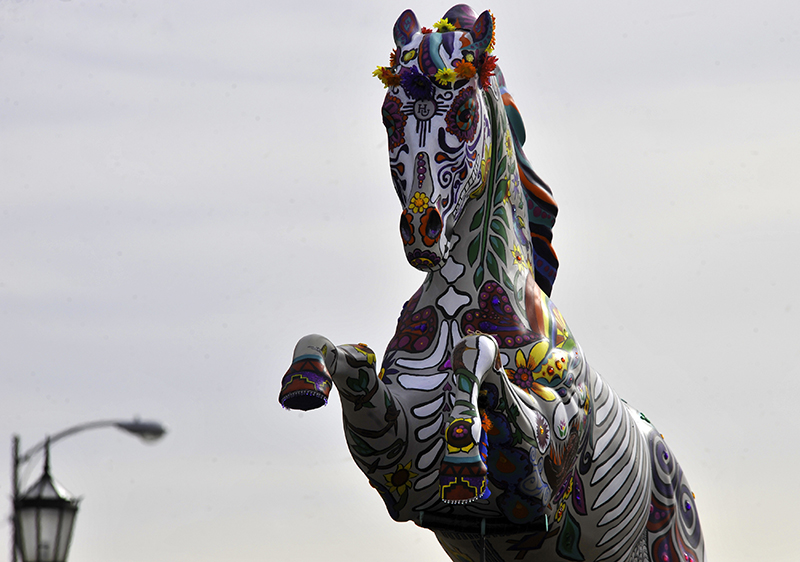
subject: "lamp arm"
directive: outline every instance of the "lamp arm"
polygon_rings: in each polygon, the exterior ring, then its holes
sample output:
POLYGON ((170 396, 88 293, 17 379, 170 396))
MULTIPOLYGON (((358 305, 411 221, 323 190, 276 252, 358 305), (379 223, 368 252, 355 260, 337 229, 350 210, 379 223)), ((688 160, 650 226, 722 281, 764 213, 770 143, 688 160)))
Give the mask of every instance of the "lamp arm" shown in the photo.
POLYGON ((37 453, 45 448, 49 440, 50 445, 66 437, 87 430, 115 426, 121 422, 110 420, 100 420, 81 424, 65 429, 54 435, 49 437, 32 447, 18 458, 18 464, 21 465, 27 462, 37 453))

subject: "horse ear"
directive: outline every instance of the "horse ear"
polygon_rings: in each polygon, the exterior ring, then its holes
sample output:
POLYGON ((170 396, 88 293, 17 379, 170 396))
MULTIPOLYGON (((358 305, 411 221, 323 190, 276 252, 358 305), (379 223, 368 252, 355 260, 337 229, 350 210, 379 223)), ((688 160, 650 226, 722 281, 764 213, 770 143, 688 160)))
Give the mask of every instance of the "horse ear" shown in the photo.
POLYGON ((411 37, 420 30, 417 18, 411 9, 406 9, 400 16, 394 25, 393 34, 395 43, 397 47, 402 48, 411 41, 411 37))
POLYGON ((470 6, 463 4, 458 4, 449 9, 445 14, 443 18, 456 27, 456 29, 468 30, 472 29, 477 16, 470 6))
POLYGON ((480 14, 473 25, 471 33, 473 39, 473 43, 472 47, 477 51, 484 51, 491 45, 494 31, 494 22, 491 13, 487 10, 480 14))

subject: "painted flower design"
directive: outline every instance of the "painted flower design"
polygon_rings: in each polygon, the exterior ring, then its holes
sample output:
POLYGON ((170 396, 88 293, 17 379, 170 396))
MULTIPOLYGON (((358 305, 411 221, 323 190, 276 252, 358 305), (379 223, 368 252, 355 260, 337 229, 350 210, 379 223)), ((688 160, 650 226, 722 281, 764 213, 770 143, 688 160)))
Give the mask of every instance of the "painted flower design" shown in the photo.
POLYGON ((536 440, 539 451, 543 453, 545 452, 550 442, 550 427, 545 417, 537 411, 534 411, 534 436, 536 440))
POLYGON ((420 213, 429 207, 429 199, 427 195, 421 192, 417 192, 413 194, 409 203, 409 210, 414 213, 420 213))
POLYGON ((479 120, 478 111, 478 102, 475 93, 475 89, 471 87, 467 87, 460 92, 453 102, 445 118, 447 131, 463 142, 471 141, 475 136, 479 120))
POLYGON ((527 259, 525 255, 518 244, 514 244, 512 251, 514 262, 517 266, 521 272, 525 272, 529 270, 530 264, 527 259))
POLYGON ((523 351, 520 348, 515 355, 515 361, 516 369, 506 369, 506 374, 510 381, 526 391, 537 395, 544 400, 550 402, 556 400, 557 394, 552 390, 541 384, 536 380, 540 375, 536 368, 540 363, 547 352, 549 348, 549 342, 545 339, 535 344, 526 357, 523 351))
POLYGON ((392 95, 387 95, 382 108, 382 114, 383 122, 387 132, 389 144, 389 150, 391 151, 405 143, 404 135, 407 116, 401 112, 402 104, 401 100, 392 95))
POLYGON ((396 492, 400 495, 404 495, 411 486, 411 480, 419 475, 412 472, 411 470, 411 460, 406 465, 398 464, 397 469, 393 472, 389 474, 385 474, 384 477, 391 492, 396 492))
POLYGON ((416 100, 429 99, 433 99, 434 85, 430 79, 418 71, 414 66, 403 70, 401 73, 401 78, 400 85, 409 97, 416 100))
POLYGON ((464 418, 456 418, 449 425, 446 432, 446 440, 448 453, 465 452, 469 452, 475 445, 472 435, 473 420, 464 418))
POLYGON ((546 341, 540 341, 531 349, 527 358, 522 349, 517 350, 515 357, 515 363, 516 369, 506 369, 506 373, 509 379, 518 386, 524 389, 530 389, 535 381, 534 372, 535 369, 546 353, 548 345, 546 341))

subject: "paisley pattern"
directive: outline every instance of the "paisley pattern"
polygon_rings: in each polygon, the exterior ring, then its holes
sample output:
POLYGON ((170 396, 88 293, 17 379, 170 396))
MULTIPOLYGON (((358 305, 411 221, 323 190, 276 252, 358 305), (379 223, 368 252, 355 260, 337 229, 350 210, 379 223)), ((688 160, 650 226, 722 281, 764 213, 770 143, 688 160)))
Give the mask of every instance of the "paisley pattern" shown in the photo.
POLYGON ((542 335, 531 332, 523 322, 516 314, 509 298, 502 286, 495 282, 491 281, 483 285, 478 297, 478 308, 467 311, 463 318, 462 327, 464 333, 484 333, 493 335, 501 347, 516 348, 542 339, 542 335))
POLYGON ((671 449, 645 416, 624 403, 589 364, 561 313, 549 298, 559 265, 550 241, 557 210, 550 188, 536 175, 522 149, 526 130, 494 57, 494 19, 488 11, 478 15, 465 5, 456 5, 431 30, 423 29, 409 9, 396 21, 391 65, 375 71, 388 90, 381 113, 387 133, 391 178, 402 208, 400 225, 403 253, 412 266, 428 273, 424 282, 403 308, 379 369, 375 353, 364 344, 337 345, 320 335, 304 336, 295 348, 292 364, 283 379, 279 399, 286 408, 312 409, 324 405, 333 384, 341 397, 345 436, 352 457, 383 500, 391 518, 432 530, 450 559, 461 562, 529 560, 648 562, 705 561, 705 551, 694 495, 671 449))
POLYGON ((404 306, 398 322, 396 333, 387 346, 387 351, 400 350, 417 353, 424 352, 431 344, 438 328, 438 316, 434 306, 429 306, 417 311, 416 309, 421 293, 420 289, 404 306))

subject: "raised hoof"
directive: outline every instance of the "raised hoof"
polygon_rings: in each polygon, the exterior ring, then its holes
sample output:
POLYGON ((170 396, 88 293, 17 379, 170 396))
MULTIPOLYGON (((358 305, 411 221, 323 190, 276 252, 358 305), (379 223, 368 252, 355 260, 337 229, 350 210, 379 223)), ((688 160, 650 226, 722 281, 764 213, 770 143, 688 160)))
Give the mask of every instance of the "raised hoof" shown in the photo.
POLYGON ((310 359, 303 359, 293 364, 282 379, 282 387, 279 397, 279 401, 283 407, 288 409, 308 411, 326 405, 332 385, 332 380, 321 361, 310 359))
POLYGON ((487 466, 481 461, 466 463, 455 463, 443 460, 440 470, 439 481, 442 501, 451 504, 464 504, 480 499, 487 499, 491 493, 487 485, 487 466))

